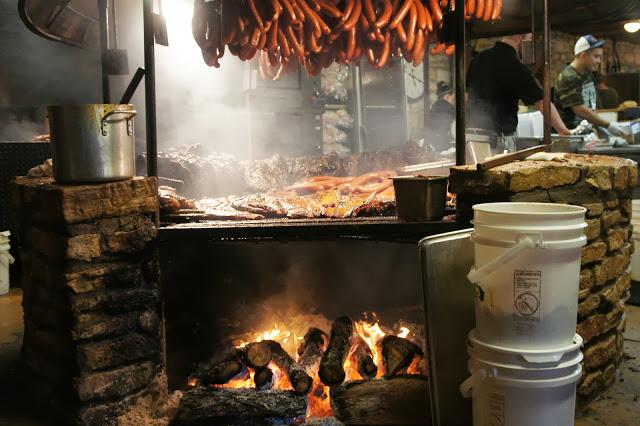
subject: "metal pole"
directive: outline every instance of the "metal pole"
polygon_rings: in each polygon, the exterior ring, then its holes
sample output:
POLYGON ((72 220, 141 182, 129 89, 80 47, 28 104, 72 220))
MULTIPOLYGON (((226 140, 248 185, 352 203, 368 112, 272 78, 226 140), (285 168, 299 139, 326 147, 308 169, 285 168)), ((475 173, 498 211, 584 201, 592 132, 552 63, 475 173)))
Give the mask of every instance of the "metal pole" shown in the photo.
POLYGON ((157 140, 156 117, 155 69, 154 42, 155 44, 154 30, 153 7, 153 0, 143 0, 144 45, 145 81, 145 102, 146 116, 147 172, 148 176, 157 176, 157 140))
POLYGON ((549 0, 544 0, 544 29, 543 36, 544 76, 544 87, 543 110, 544 136, 544 144, 551 145, 551 127, 550 118, 551 106, 550 102, 551 92, 550 69, 550 45, 549 0))
POLYGON ((465 92, 466 94, 465 69, 465 18, 464 14, 465 4, 465 0, 456 0, 455 19, 456 26, 455 49, 456 107, 456 165, 465 165, 465 151, 466 143, 465 139, 466 121, 465 111, 466 105, 465 92))
POLYGON ((98 7, 100 31, 101 53, 102 90, 103 103, 108 104, 110 103, 110 82, 108 73, 105 70, 105 54, 109 48, 109 19, 108 0, 98 0, 98 7))
POLYGON ((361 66, 352 66, 351 68, 353 72, 353 80, 355 99, 354 112, 355 110, 354 124, 352 133, 355 138, 355 147, 358 153, 364 152, 365 146, 363 136, 363 123, 362 100, 361 71, 361 66))

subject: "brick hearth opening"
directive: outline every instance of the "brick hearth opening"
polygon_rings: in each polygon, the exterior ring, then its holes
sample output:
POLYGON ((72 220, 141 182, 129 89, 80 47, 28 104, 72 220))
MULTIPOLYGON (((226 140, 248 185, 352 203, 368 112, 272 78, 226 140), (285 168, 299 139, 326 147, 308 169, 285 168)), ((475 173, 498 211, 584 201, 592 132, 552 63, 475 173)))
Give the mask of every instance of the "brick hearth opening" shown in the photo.
POLYGON ((631 160, 597 155, 589 156, 567 153, 561 161, 522 161, 496 167, 484 172, 475 171, 475 166, 463 166, 452 169, 449 190, 457 195, 459 219, 466 220, 473 218, 472 206, 477 203, 506 201, 519 202, 547 202, 580 205, 587 209, 586 218, 588 226, 585 232, 589 243, 583 248, 580 284, 577 331, 585 341, 584 351, 583 374, 578 385, 578 395, 592 398, 615 380, 616 372, 623 355, 623 333, 625 326, 625 303, 629 296, 630 283, 629 262, 633 250, 631 218, 631 192, 638 183, 637 164, 631 160))

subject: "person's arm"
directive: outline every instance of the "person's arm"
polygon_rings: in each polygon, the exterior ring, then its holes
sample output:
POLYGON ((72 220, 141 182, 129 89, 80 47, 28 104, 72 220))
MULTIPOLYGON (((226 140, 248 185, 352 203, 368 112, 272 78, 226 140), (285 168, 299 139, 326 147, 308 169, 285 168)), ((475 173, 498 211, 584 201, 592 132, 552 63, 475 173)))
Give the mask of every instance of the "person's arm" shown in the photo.
POLYGON ((602 119, 597 113, 589 108, 585 104, 578 105, 572 106, 572 108, 575 114, 585 119, 594 125, 603 127, 607 128, 611 123, 606 120, 602 119))
MULTIPOLYGON (((566 126, 562 120, 554 104, 550 103, 551 108, 550 111, 550 117, 551 125, 557 130, 560 135, 570 135, 570 130, 566 126)), ((539 101, 535 103, 535 107, 543 113, 543 100, 539 100, 539 101)))

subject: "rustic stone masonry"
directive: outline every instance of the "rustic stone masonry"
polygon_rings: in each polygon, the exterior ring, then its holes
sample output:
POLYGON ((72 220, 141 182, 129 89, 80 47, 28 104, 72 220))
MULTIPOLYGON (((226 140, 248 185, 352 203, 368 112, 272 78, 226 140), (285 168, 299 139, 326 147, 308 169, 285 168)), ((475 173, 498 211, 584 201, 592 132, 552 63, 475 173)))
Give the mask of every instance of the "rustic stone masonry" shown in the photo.
POLYGON ((157 184, 155 178, 137 178, 125 181, 93 185, 64 186, 55 184, 51 179, 35 179, 17 178, 13 185, 13 190, 23 271, 23 300, 25 329, 22 359, 26 381, 35 402, 43 403, 45 410, 64 424, 103 425, 118 424, 118 417, 140 404, 153 402, 166 391, 162 353, 164 345, 158 286, 158 264, 153 243, 157 235, 158 221, 157 184))
POLYGON ((586 218, 588 226, 585 232, 589 241, 582 251, 577 331, 585 340, 583 366, 584 372, 578 386, 578 394, 587 397, 595 395, 615 380, 615 374, 623 353, 623 333, 625 325, 625 303, 629 296, 630 283, 629 262, 633 247, 631 236, 631 189, 638 184, 637 164, 633 161, 614 157, 566 154, 564 161, 522 161, 496 167, 481 173, 470 166, 463 166, 452 169, 449 187, 450 192, 457 194, 459 219, 464 220, 472 219, 472 207, 475 203, 504 201, 523 202, 549 202, 580 205, 587 209, 586 218))

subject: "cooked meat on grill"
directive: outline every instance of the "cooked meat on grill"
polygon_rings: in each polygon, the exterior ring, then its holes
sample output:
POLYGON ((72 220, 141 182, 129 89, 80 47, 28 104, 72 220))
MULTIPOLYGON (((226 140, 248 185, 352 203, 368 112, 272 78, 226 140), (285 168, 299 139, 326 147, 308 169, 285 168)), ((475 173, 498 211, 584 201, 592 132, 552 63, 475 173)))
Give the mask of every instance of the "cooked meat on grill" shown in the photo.
POLYGON ((245 211, 236 210, 232 205, 233 197, 222 197, 220 198, 206 198, 198 201, 197 206, 206 213, 208 219, 215 220, 257 220, 264 219, 266 216, 245 211))
POLYGON ((195 201, 178 195, 175 188, 167 186, 159 186, 158 188, 161 213, 170 214, 174 214, 186 209, 191 210, 196 209, 195 201))
POLYGON ((262 215, 269 218, 286 217, 288 212, 283 207, 279 200, 278 193, 273 193, 267 192, 265 193, 258 193, 245 196, 239 197, 232 202, 233 208, 240 210, 262 215))

